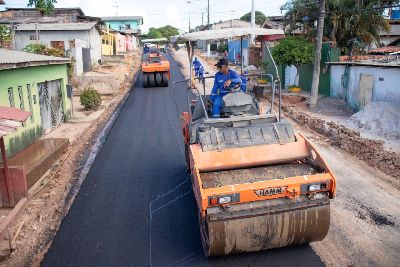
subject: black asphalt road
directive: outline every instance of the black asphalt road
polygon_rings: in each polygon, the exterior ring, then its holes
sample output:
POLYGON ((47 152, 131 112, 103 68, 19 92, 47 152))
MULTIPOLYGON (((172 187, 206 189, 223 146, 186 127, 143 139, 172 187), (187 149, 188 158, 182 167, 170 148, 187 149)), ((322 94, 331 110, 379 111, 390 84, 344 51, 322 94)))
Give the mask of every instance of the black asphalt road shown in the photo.
MULTIPOLYGON (((68 214, 64 220, 42 264, 44 266, 225 266, 323 266, 322 262, 309 246, 305 245, 254 253, 218 258, 206 259, 202 252, 199 231, 195 213, 194 198, 185 169, 185 162, 178 113, 186 109, 186 90, 183 83, 165 88, 142 88, 141 76, 122 109, 104 145, 83 184, 68 214)), ((172 80, 182 80, 183 78, 175 61, 170 58, 172 75, 172 80)))

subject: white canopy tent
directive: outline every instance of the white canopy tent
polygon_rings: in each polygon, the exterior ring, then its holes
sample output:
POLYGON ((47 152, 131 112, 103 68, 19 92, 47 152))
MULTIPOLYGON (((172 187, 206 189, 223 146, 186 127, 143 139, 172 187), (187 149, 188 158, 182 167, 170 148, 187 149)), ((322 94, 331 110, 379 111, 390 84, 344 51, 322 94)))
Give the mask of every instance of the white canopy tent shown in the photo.
MULTIPOLYGON (((243 36, 252 35, 256 36, 277 35, 284 35, 284 31, 277 29, 252 28, 226 28, 224 29, 208 30, 204 31, 194 32, 172 37, 172 41, 176 48, 179 41, 185 41, 188 48, 188 54, 190 62, 190 67, 192 70, 192 64, 194 53, 193 45, 192 43, 199 40, 211 40, 226 39, 236 37, 241 37, 241 49, 242 51, 242 44, 243 36)), ((243 64, 241 68, 243 74, 243 64)), ((244 53, 240 52, 241 56, 244 53)))
POLYGON ((143 43, 148 43, 157 42, 168 41, 168 39, 166 38, 156 38, 154 39, 144 39, 140 41, 143 43))
MULTIPOLYGON (((214 40, 227 39, 237 37, 241 37, 241 55, 242 53, 242 41, 244 36, 252 35, 257 36, 280 35, 284 35, 284 31, 276 29, 252 28, 226 28, 224 29, 208 30, 204 31, 194 32, 172 37, 172 42, 176 49, 178 42, 184 41, 186 43, 190 65, 190 70, 194 69, 193 68, 194 46, 194 41, 205 40, 214 40)), ((280 81, 279 75, 274 82, 273 76, 269 74, 271 78, 273 86, 272 92, 272 100, 271 104, 270 113, 272 113, 274 100, 275 84, 280 81)), ((279 120, 281 117, 281 93, 279 89, 279 120)), ((190 72, 190 88, 192 88, 193 80, 192 70, 190 72)), ((243 76, 243 64, 241 64, 241 73, 243 76)), ((277 68, 275 62, 273 63, 278 74, 277 68)), ((201 99, 204 111, 205 107, 203 102, 201 99)), ((204 89, 204 95, 205 93, 205 87, 204 89)), ((269 52, 270 53, 269 49, 267 48, 269 52)), ((205 83, 202 84, 205 86, 205 83)))
POLYGON ((283 30, 274 29, 254 28, 227 28, 225 29, 209 30, 189 33, 173 37, 173 42, 186 41, 209 40, 227 39, 230 38, 243 36, 250 35, 285 35, 283 30))

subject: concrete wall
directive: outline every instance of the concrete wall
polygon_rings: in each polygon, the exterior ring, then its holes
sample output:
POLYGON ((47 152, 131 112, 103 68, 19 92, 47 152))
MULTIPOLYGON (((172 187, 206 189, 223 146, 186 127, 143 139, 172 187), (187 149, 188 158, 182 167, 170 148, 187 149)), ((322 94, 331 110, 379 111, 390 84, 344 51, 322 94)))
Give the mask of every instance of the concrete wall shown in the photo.
POLYGON ((125 34, 126 42, 126 51, 132 51, 133 49, 133 40, 132 36, 126 35, 125 34))
POLYGON ((400 73, 400 67, 392 68, 361 66, 348 66, 347 75, 345 73, 346 65, 331 65, 331 79, 330 83, 331 91, 331 96, 345 98, 352 109, 357 110, 359 109, 359 102, 358 98, 359 94, 359 83, 361 74, 374 76, 374 86, 372 96, 372 102, 380 101, 395 102, 400 103, 400 85, 399 81, 400 73), (347 89, 345 88, 347 83, 347 89))
POLYGON ((91 49, 91 56, 92 64, 97 64, 99 59, 101 59, 102 53, 102 45, 101 36, 99 32, 94 28, 92 28, 89 32, 89 46, 91 49))
POLYGON ((15 108, 20 108, 21 101, 19 97, 18 86, 22 87, 23 103, 25 111, 30 111, 30 102, 31 104, 33 117, 27 120, 24 127, 19 128, 15 133, 9 135, 5 138, 7 153, 8 156, 12 156, 30 144, 42 134, 41 123, 39 99, 39 94, 37 84, 42 82, 61 79, 61 83, 62 97, 63 101, 64 119, 69 120, 72 115, 71 100, 67 97, 66 86, 68 80, 67 75, 67 68, 66 64, 59 65, 51 65, 4 70, 0 70, 0 106, 10 106, 8 94, 8 89, 12 88, 14 99, 15 108), (27 86, 28 84, 30 87, 31 93, 29 96, 27 86))
POLYGON ((117 55, 121 53, 126 52, 126 40, 125 36, 118 33, 115 35, 116 53, 117 55))
POLYGON ((82 52, 82 48, 87 48, 89 43, 83 40, 76 39, 74 40, 75 44, 75 47, 71 49, 70 57, 71 55, 74 59, 74 75, 77 76, 82 74, 83 72, 83 63, 82 52))
POLYGON ((137 49, 138 47, 138 38, 137 40, 136 36, 131 36, 132 38, 132 49, 137 49))

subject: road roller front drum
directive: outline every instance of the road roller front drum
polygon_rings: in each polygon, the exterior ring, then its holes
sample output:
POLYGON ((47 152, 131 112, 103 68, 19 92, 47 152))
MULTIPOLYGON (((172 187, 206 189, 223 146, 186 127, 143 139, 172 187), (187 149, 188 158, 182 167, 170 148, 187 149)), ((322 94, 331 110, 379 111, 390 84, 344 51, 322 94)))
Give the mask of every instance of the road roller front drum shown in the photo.
POLYGON ((266 214, 254 216, 246 216, 229 219, 219 220, 212 220, 199 216, 200 228, 204 252, 207 257, 218 256, 270 249, 299 244, 321 241, 326 235, 328 231, 330 222, 330 203, 326 204, 280 212, 269 212, 266 214))

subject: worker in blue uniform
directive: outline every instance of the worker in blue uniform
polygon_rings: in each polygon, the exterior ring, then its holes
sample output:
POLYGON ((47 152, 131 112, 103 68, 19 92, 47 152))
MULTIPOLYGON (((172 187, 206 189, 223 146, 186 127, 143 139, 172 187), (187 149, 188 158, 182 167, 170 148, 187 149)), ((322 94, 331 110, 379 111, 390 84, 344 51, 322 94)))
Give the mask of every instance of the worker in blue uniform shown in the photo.
POLYGON ((198 71, 198 76, 200 79, 201 81, 203 79, 204 75, 204 69, 203 65, 200 65, 198 71))
POLYGON ((239 91, 242 84, 242 80, 238 74, 233 70, 228 68, 228 61, 225 59, 220 59, 215 65, 220 70, 215 74, 214 85, 211 92, 210 99, 212 103, 212 115, 215 119, 220 117, 220 112, 222 104, 222 97, 227 94, 239 89, 239 91))
POLYGON ((150 49, 146 43, 144 46, 144 54, 148 54, 150 51, 150 49))
POLYGON ((197 59, 197 58, 196 56, 193 62, 193 66, 195 73, 195 77, 199 77, 199 71, 202 66, 201 62, 197 59))

